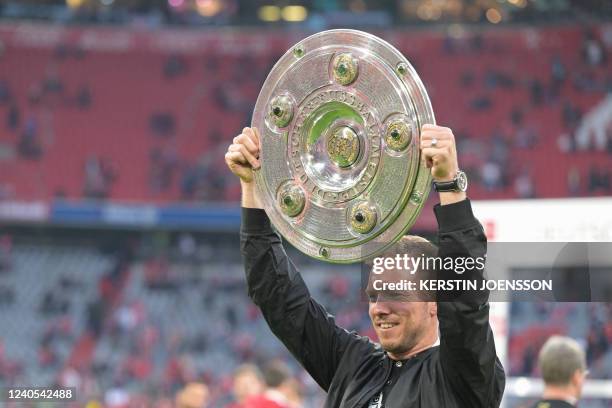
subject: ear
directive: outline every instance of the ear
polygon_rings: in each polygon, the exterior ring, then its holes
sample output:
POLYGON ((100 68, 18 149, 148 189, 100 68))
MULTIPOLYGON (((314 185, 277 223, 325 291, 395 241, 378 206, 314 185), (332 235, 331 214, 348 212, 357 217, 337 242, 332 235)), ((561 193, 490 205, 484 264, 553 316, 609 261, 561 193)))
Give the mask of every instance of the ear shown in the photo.
POLYGON ((437 302, 428 302, 428 312, 430 317, 436 317, 437 315, 437 302))
POLYGON ((581 387, 584 381, 585 377, 583 370, 577 369, 573 374, 571 378, 571 383, 577 387, 581 387))

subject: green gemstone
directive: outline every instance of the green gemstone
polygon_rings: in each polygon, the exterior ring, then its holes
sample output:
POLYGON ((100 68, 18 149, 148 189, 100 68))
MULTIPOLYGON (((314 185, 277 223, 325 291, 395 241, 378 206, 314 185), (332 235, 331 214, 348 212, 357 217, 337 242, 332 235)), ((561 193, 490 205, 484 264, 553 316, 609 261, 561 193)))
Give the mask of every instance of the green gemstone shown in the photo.
POLYGON ((340 63, 337 68, 337 72, 341 75, 343 75, 347 73, 348 69, 347 65, 344 63, 340 63))

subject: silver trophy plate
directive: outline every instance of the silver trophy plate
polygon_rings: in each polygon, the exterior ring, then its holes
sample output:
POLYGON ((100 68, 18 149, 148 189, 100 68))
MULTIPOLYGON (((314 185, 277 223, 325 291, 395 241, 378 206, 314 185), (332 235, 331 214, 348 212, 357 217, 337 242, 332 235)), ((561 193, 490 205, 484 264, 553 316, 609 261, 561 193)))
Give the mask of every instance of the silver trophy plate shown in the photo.
POLYGON ((360 261, 378 254, 397 241, 413 225, 425 202, 431 186, 430 170, 421 162, 419 144, 421 125, 436 124, 430 101, 421 80, 409 62, 397 49, 378 37, 361 31, 341 29, 321 32, 304 39, 284 54, 269 74, 257 99, 252 123, 259 131, 261 139, 261 168, 255 173, 258 195, 269 217, 276 228, 292 245, 311 257, 334 263, 350 263, 360 261))

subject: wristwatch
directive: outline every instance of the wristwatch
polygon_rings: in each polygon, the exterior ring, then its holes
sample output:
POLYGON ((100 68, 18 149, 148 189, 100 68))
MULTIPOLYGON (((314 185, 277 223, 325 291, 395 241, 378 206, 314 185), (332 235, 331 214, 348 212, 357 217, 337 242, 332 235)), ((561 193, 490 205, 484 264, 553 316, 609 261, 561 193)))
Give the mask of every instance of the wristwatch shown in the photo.
POLYGON ((437 192, 466 192, 468 185, 468 181, 467 176, 464 171, 458 170, 455 176, 452 181, 438 182, 434 181, 433 184, 434 190, 437 192))

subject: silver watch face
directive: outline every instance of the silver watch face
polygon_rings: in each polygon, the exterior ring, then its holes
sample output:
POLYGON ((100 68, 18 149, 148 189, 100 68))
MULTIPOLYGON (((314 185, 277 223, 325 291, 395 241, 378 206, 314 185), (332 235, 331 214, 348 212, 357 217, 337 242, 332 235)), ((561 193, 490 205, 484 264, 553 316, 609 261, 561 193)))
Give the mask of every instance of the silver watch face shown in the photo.
POLYGON ((460 170, 457 174, 457 186, 459 190, 459 191, 464 192, 467 190, 468 185, 468 181, 466 173, 460 170))

